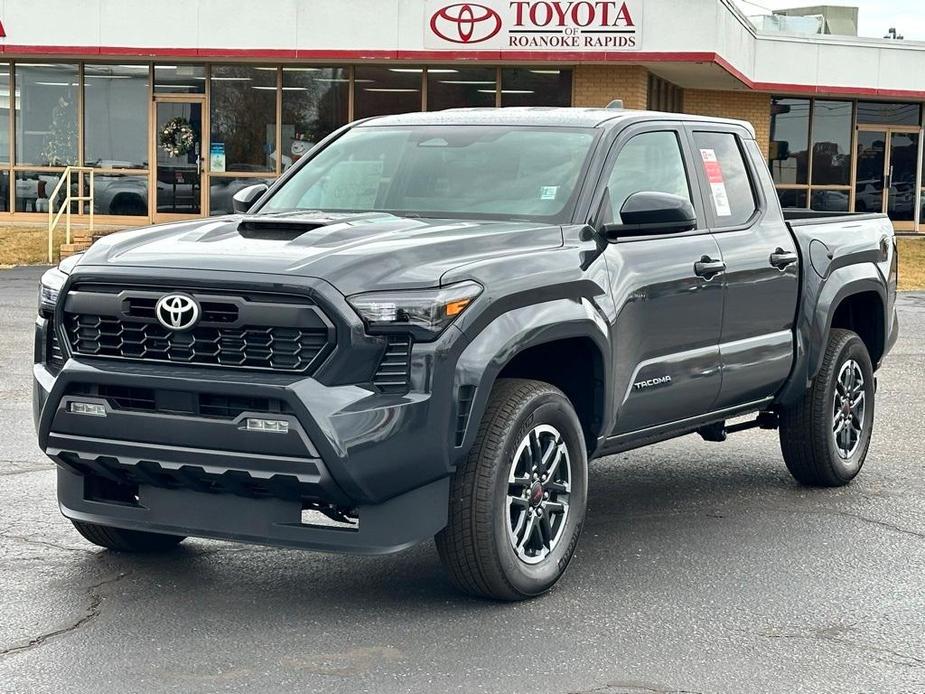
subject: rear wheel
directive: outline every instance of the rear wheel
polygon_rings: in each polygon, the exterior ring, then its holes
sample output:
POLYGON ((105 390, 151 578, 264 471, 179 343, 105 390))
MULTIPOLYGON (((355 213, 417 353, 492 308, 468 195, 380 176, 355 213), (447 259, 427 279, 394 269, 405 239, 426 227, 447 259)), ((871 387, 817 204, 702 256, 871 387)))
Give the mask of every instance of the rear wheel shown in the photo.
POLYGON ((800 402, 781 413, 780 437, 781 447, 787 467, 796 480, 808 486, 840 486, 848 483, 858 474, 864 463, 870 442, 874 413, 874 381, 872 364, 866 346, 857 334, 848 330, 834 329, 830 335, 822 366, 813 384, 800 402))
POLYGON ((124 529, 72 520, 71 521, 75 528, 85 539, 94 544, 114 551, 144 553, 154 553, 167 551, 174 548, 185 539, 184 537, 124 529))
POLYGON ((587 455, 580 423, 569 400, 560 390, 544 382, 503 378, 494 387, 473 449, 452 478, 448 526, 436 536, 438 552, 454 583, 469 594, 503 600, 521 600, 546 592, 561 578, 573 554, 584 518, 587 488, 587 455))

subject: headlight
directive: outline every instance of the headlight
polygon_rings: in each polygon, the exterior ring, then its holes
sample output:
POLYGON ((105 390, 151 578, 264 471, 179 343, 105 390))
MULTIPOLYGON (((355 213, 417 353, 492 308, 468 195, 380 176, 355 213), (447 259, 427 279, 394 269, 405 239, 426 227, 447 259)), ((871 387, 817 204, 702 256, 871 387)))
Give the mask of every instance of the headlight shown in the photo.
POLYGON ((66 281, 68 276, 73 269, 79 263, 81 254, 76 254, 61 261, 58 267, 46 271, 41 278, 39 297, 39 310, 53 312, 59 298, 61 289, 66 281))
POLYGON ((60 293, 60 291, 67 279, 67 275, 56 268, 45 271, 41 279, 39 299, 39 311, 54 312, 60 293))
POLYGON ((434 339, 462 313, 482 291, 482 286, 470 280, 445 287, 422 290, 403 290, 365 293, 348 297, 348 301, 365 322, 370 332, 410 332, 422 339, 434 339))

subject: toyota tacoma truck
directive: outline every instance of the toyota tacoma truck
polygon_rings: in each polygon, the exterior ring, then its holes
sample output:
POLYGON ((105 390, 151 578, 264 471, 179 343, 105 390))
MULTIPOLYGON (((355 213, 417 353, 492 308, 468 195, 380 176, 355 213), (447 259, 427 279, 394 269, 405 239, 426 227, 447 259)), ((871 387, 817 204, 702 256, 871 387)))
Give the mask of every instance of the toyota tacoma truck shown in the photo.
POLYGON ((86 540, 116 551, 167 551, 189 536, 338 552, 388 553, 432 538, 454 584, 475 595, 511 601, 541 594, 558 582, 573 555, 585 517, 589 460, 692 433, 714 442, 751 426, 778 430, 784 462, 799 484, 844 486, 861 470, 872 438, 877 370, 896 338, 897 252, 890 221, 881 214, 783 213, 752 126, 735 121, 629 110, 516 108, 455 110, 374 118, 347 125, 324 140, 272 186, 256 185, 235 194, 235 214, 113 234, 43 275, 35 327, 34 414, 40 447, 57 465, 59 508, 86 540))

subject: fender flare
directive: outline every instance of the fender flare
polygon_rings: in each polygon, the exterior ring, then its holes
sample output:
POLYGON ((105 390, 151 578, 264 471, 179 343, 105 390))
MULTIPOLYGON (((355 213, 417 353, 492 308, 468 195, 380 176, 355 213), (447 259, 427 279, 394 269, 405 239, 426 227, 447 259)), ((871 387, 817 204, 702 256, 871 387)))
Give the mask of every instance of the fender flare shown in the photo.
POLYGON ((787 406, 799 400, 810 386, 821 367, 836 310, 845 299, 857 294, 875 292, 883 304, 883 336, 889 335, 886 311, 888 305, 885 282, 876 265, 871 262, 839 267, 814 286, 805 287, 800 309, 800 315, 796 331, 796 359, 790 378, 778 396, 777 403, 787 406))
MULTIPOLYGON (((588 299, 558 299, 513 309, 498 316, 470 341, 457 360, 453 386, 453 399, 459 408, 461 389, 467 387, 474 388, 462 443, 454 449, 453 461, 455 465, 466 455, 473 444, 486 409, 490 393, 496 379, 503 369, 515 356, 533 347, 565 339, 589 338, 599 350, 603 366, 605 384, 610 382, 609 328, 607 322, 588 299)), ((608 422, 612 399, 605 392, 603 421, 608 422)))

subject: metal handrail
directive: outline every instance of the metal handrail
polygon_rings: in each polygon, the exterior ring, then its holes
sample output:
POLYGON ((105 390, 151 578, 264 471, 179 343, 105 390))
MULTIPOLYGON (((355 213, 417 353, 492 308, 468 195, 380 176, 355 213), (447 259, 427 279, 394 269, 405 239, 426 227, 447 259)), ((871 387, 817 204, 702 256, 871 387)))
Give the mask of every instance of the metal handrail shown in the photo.
POLYGON ((95 169, 91 167, 73 166, 67 166, 64 171, 49 199, 48 211, 49 215, 48 230, 48 263, 53 263, 54 250, 53 243, 54 231, 60 222, 62 215, 66 216, 66 243, 71 244, 71 202, 89 202, 89 230, 92 234, 94 227, 94 177, 95 169), (71 177, 74 173, 78 174, 78 182, 81 174, 89 173, 89 196, 73 195, 71 177), (62 205, 55 214, 54 208, 55 203, 62 186, 67 182, 67 193, 62 205))

